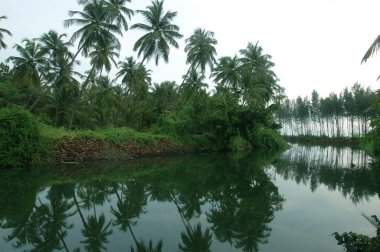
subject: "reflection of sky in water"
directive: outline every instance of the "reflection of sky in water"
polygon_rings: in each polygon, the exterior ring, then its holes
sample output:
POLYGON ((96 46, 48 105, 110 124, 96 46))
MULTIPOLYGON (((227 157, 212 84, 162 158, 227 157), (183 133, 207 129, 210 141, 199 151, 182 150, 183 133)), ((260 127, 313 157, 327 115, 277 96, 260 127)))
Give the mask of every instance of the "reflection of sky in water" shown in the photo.
MULTIPOLYGON (((351 231, 372 235, 376 234, 374 228, 362 217, 362 213, 369 215, 380 214, 380 202, 377 195, 371 195, 354 203, 350 197, 344 197, 340 191, 329 189, 327 184, 319 183, 314 192, 310 188, 310 182, 307 174, 302 183, 296 183, 291 177, 284 179, 283 174, 278 170, 285 161, 295 164, 299 161, 315 165, 318 160, 318 165, 332 165, 336 168, 350 168, 344 165, 351 164, 352 159, 358 166, 368 162, 368 158, 363 153, 346 148, 339 150, 332 148, 306 148, 295 145, 292 149, 284 153, 283 157, 284 161, 277 161, 272 165, 265 168, 269 177, 278 188, 279 194, 284 198, 283 209, 274 212, 274 220, 267 225, 272 229, 267 244, 259 244, 260 251, 286 251, 342 251, 341 247, 337 246, 335 239, 330 235, 335 231, 340 232, 351 231), (332 163, 330 157, 338 154, 339 163, 332 163)), ((185 232, 185 227, 178 212, 176 205, 170 202, 159 202, 148 197, 148 205, 144 208, 145 212, 133 220, 138 223, 131 227, 137 239, 143 239, 146 243, 152 240, 153 244, 157 244, 159 240, 163 240, 163 251, 179 251, 178 245, 181 241, 181 232, 185 232)), ((129 231, 125 232, 120 232, 119 228, 111 225, 113 232, 108 238, 109 242, 105 245, 109 251, 129 251, 134 242, 129 231)), ((68 218, 67 223, 74 223, 74 227, 68 233, 65 240, 70 251, 79 246, 84 251, 82 242, 83 238, 81 231, 82 225, 78 214, 68 218)), ((93 215, 95 210, 97 217, 104 213, 107 223, 114 218, 110 211, 111 206, 116 207, 117 197, 112 194, 102 206, 96 204, 96 209, 82 210, 84 216, 93 215)), ((191 225, 202 224, 202 231, 212 226, 207 220, 206 213, 209 213, 212 204, 207 202, 201 206, 202 212, 199 217, 194 217, 190 221, 191 225)), ((242 251, 227 243, 221 243, 213 233, 211 251, 242 251)), ((31 249, 30 245, 17 250, 12 247, 11 243, 7 243, 0 239, 0 251, 21 251, 31 249)), ((47 194, 50 188, 44 188, 38 195, 42 203, 47 201, 47 194)), ((9 230, 0 230, 0 236, 3 237, 9 234, 9 230)), ((40 201, 36 200, 37 206, 40 201)))

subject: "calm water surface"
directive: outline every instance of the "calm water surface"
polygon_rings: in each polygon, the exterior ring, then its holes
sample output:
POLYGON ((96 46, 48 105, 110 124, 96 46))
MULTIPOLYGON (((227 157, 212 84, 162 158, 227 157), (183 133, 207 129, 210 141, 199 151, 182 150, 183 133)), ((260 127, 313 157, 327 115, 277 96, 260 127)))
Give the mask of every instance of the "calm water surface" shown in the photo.
POLYGON ((58 167, 56 172, 36 171, 9 171, 0 173, 0 251, 205 251, 342 251, 331 234, 335 232, 352 231, 374 236, 375 231, 362 215, 380 214, 380 169, 370 165, 371 159, 361 151, 347 148, 293 146, 283 154, 271 155, 255 154, 232 156, 218 154, 154 159, 123 163, 100 163, 78 166, 58 167))

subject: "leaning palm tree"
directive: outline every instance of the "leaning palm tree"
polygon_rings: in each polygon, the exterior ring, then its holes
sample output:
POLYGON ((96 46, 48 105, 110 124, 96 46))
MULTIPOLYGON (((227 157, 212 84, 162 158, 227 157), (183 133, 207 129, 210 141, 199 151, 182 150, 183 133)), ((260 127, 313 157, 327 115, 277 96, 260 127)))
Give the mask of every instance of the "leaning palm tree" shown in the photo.
POLYGON ((176 40, 184 37, 179 32, 179 27, 171 22, 177 16, 177 12, 173 12, 169 11, 164 14, 163 5, 163 1, 156 0, 152 1, 152 5, 147 7, 147 10, 137 10, 145 19, 146 23, 138 23, 131 26, 131 29, 139 29, 147 33, 138 39, 134 46, 134 51, 138 51, 138 56, 143 55, 142 65, 145 60, 155 59, 156 66, 158 65, 159 59, 162 57, 166 63, 169 59, 170 45, 179 48, 179 46, 176 40))
MULTIPOLYGON (((0 51, 3 47, 4 49, 8 47, 7 46, 3 40, 4 38, 4 34, 6 34, 10 36, 12 35, 10 31, 3 28, 0 28, 0 51)), ((7 19, 7 17, 5 16, 0 16, 0 20, 3 19, 7 19)))
POLYGON ((79 93, 77 101, 71 114, 69 128, 71 129, 73 122, 76 111, 77 112, 80 100, 83 94, 91 80, 95 75, 95 71, 100 71, 100 76, 104 67, 107 72, 110 71, 112 64, 116 65, 116 62, 114 58, 119 56, 118 51, 120 49, 119 42, 112 39, 112 38, 101 40, 101 41, 93 46, 93 51, 90 52, 89 55, 91 57, 91 61, 92 67, 83 83, 79 93))
POLYGON ((185 51, 187 54, 187 59, 186 63, 191 64, 188 71, 184 78, 184 81, 188 74, 193 67, 196 71, 200 66, 202 74, 204 73, 207 65, 212 69, 214 64, 216 61, 215 57, 216 53, 215 44, 216 46, 218 40, 214 39, 214 32, 204 30, 204 29, 199 28, 195 30, 193 35, 186 39, 186 43, 185 51))
POLYGON ((376 54, 380 47, 380 35, 378 35, 366 52, 362 59, 361 63, 362 63, 366 62, 369 58, 375 54, 376 54))

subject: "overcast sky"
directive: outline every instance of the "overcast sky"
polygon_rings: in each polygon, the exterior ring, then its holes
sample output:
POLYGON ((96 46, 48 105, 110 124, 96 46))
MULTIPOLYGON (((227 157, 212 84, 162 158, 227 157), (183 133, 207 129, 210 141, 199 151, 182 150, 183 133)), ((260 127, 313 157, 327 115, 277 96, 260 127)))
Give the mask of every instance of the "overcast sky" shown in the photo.
MULTIPOLYGON (((233 56, 241 49, 245 48, 249 42, 259 41, 265 53, 272 55, 272 60, 276 65, 274 69, 289 97, 294 98, 299 95, 309 95, 314 88, 324 96, 333 91, 340 92, 344 87, 353 85, 357 80, 360 84, 378 89, 380 85, 376 80, 380 73, 380 54, 361 66, 361 59, 367 49, 380 32, 380 1, 372 0, 238 0, 231 1, 221 0, 165 0, 164 10, 178 11, 178 15, 174 22, 179 26, 184 37, 180 42, 180 49, 171 49, 169 63, 162 62, 156 67, 152 61, 148 66, 153 70, 153 82, 172 80, 180 82, 181 76, 185 74, 187 69, 184 48, 184 39, 190 36, 194 30, 199 27, 215 32, 215 37, 218 41, 217 50, 219 56, 233 56)), ((75 0, 0 0, 0 16, 5 15, 9 18, 1 22, 0 27, 8 29, 13 33, 13 37, 5 37, 9 49, 0 51, 0 62, 15 52, 10 48, 24 38, 34 38, 52 29, 70 36, 77 27, 67 29, 63 27, 63 20, 68 19, 68 10, 82 10, 75 0)), ((136 31, 128 31, 121 40, 122 45, 121 60, 128 56, 136 56, 131 49, 134 43, 143 33, 136 31)), ((129 5, 131 9, 143 9, 150 4, 151 0, 133 0, 129 5)), ((130 23, 140 22, 139 16, 135 16, 130 23)), ((83 70, 88 66, 84 61, 82 65, 83 70)))

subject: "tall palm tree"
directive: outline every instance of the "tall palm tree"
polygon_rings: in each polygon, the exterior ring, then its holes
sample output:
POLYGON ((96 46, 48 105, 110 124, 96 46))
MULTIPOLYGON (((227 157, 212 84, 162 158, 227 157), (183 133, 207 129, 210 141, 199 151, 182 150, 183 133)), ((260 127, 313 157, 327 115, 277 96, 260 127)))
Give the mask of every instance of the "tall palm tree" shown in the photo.
POLYGON ((156 66, 158 65, 159 59, 162 57, 166 63, 169 59, 170 45, 179 48, 179 46, 176 40, 184 37, 179 32, 179 27, 171 22, 177 16, 177 12, 173 12, 169 11, 164 14, 163 5, 163 1, 156 0, 152 1, 152 5, 147 6, 147 10, 137 10, 145 19, 146 23, 138 23, 131 26, 131 29, 139 29, 147 33, 138 39, 134 46, 134 51, 138 51, 138 56, 143 55, 142 65, 145 60, 155 59, 156 66))
POLYGON ((206 88, 208 87, 207 83, 204 82, 205 78, 204 74, 200 72, 198 72, 193 68, 190 72, 189 76, 185 79, 184 83, 181 85, 180 89, 183 93, 184 95, 186 100, 188 100, 197 96, 197 94, 202 90, 200 89, 206 88))
POLYGON ((60 61, 69 53, 71 54, 69 51, 69 47, 73 45, 69 42, 63 40, 68 35, 64 34, 59 34, 55 31, 52 30, 47 33, 44 33, 41 37, 37 39, 40 42, 41 46, 41 52, 47 55, 49 59, 50 59, 52 63, 56 63, 60 61))
POLYGON ((185 51, 187 54, 187 59, 186 63, 190 65, 189 69, 184 78, 184 81, 188 74, 193 67, 196 71, 200 65, 201 73, 205 73, 206 65, 208 65, 211 70, 216 62, 215 58, 216 54, 215 44, 216 45, 218 40, 214 39, 214 32, 204 30, 204 29, 199 28, 194 31, 194 34, 185 40, 187 44, 186 43, 185 51))
POLYGON ((122 27, 126 32, 128 29, 128 23, 126 17, 130 20, 132 15, 134 15, 134 11, 133 10, 126 7, 125 5, 127 2, 131 2, 131 0, 107 0, 109 1, 105 1, 105 4, 109 13, 110 18, 112 23, 116 24, 118 27, 122 27))
POLYGON ((117 59, 119 56, 120 45, 113 40, 108 40, 108 39, 103 42, 95 45, 93 50, 89 53, 89 55, 91 59, 90 63, 95 69, 99 71, 100 75, 101 75, 103 68, 108 72, 111 70, 112 64, 116 66, 117 66, 117 64, 115 60, 115 56, 117 59))
POLYGON ((14 47, 20 56, 12 56, 7 59, 7 62, 11 61, 14 65, 13 69, 15 73, 15 78, 17 78, 17 82, 22 86, 27 86, 29 85, 37 87, 41 86, 41 73, 40 69, 45 62, 44 54, 41 50, 41 46, 33 40, 24 39, 23 41, 24 45, 16 44, 14 47))
POLYGON ((87 76, 87 77, 83 83, 78 96, 78 100, 72 112, 70 120, 69 128, 71 129, 73 122, 76 111, 77 113, 79 103, 82 96, 87 87, 91 80, 95 75, 97 69, 101 75, 103 68, 108 72, 110 71, 112 64, 116 65, 116 62, 114 58, 119 56, 118 52, 117 52, 120 48, 119 42, 114 40, 110 38, 106 38, 101 40, 97 43, 93 45, 93 50, 89 54, 91 61, 92 67, 87 76))
POLYGON ((240 70, 240 62, 236 55, 232 58, 227 56, 228 57, 224 57, 220 58, 216 66, 213 70, 211 75, 214 79, 214 83, 215 82, 219 85, 230 88, 236 89, 238 85, 240 82, 241 78, 239 68, 240 70))
POLYGON ((131 94, 135 96, 139 96, 140 97, 147 93, 151 82, 150 72, 152 71, 146 69, 143 65, 136 62, 133 57, 129 57, 124 61, 119 62, 119 71, 116 75, 116 78, 122 78, 122 84, 126 86, 126 90, 127 94, 131 94))
POLYGON ((35 101, 38 101, 38 97, 42 89, 43 73, 42 69, 45 64, 46 60, 39 44, 32 40, 23 40, 24 45, 20 45, 16 44, 14 47, 19 54, 19 56, 12 56, 7 59, 7 62, 11 61, 13 64, 13 77, 15 82, 27 93, 26 98, 24 102, 24 106, 28 108, 29 110, 33 110, 35 101))
POLYGON ((253 94, 251 92, 259 87, 260 92, 263 96, 261 97, 263 101, 267 102, 272 96, 278 87, 277 82, 277 77, 271 68, 275 66, 271 60, 271 56, 263 53, 262 47, 258 45, 258 41, 256 44, 249 43, 247 48, 240 50, 240 54, 243 56, 240 58, 241 64, 241 71, 244 76, 245 74, 245 80, 241 87, 244 93, 250 93, 249 96, 256 96, 257 93, 253 94))
MULTIPOLYGON (((0 51, 3 48, 7 48, 7 46, 3 40, 4 38, 4 34, 6 34, 10 36, 12 35, 10 31, 6 29, 2 28, 0 28, 0 51)), ((8 19, 7 18, 6 16, 0 16, 0 20, 4 19, 8 19)))
POLYGON ((97 0, 90 1, 86 1, 84 6, 83 11, 69 11, 70 17, 75 17, 64 21, 65 28, 75 24, 82 26, 75 32, 74 32, 69 42, 74 42, 79 39, 78 50, 73 59, 74 60, 80 52, 87 57, 92 49, 97 45, 103 44, 104 45, 106 41, 112 41, 120 47, 120 43, 115 34, 121 35, 121 27, 117 26, 117 25, 110 22, 110 15, 106 5, 105 1, 97 0))

